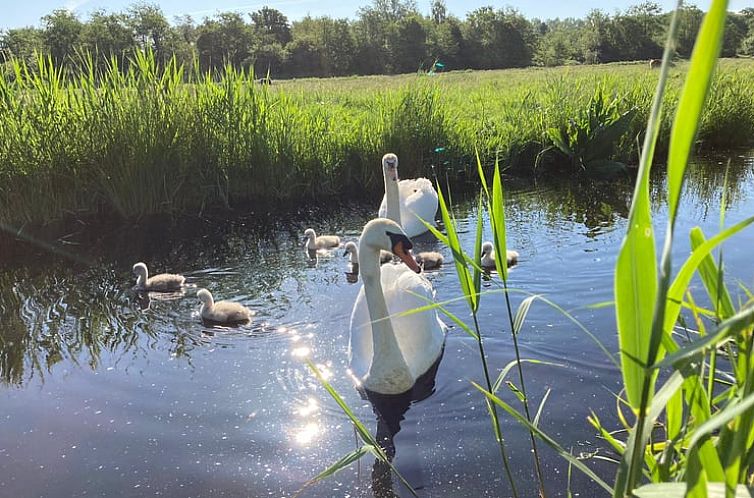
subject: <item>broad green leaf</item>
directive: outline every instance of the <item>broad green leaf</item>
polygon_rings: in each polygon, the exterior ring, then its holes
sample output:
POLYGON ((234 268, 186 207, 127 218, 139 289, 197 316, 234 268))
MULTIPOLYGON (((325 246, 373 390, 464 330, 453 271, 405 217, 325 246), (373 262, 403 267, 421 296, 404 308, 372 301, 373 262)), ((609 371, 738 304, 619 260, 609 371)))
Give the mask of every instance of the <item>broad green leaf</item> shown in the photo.
POLYGON ((474 313, 478 308, 478 297, 474 290, 474 283, 473 278, 466 264, 468 258, 465 254, 461 246, 455 227, 455 222, 443 196, 442 189, 437 186, 439 203, 443 221, 447 235, 447 244, 453 254, 454 262, 461 286, 470 308, 474 313))
POLYGON ((676 110, 676 114, 671 130, 667 168, 668 180, 669 226, 673 225, 677 211, 685 171, 702 117, 702 111, 706 100, 722 45, 728 0, 713 0, 709 10, 705 16, 693 49, 690 65, 676 110))
POLYGON ((641 392, 645 376, 652 330, 652 321, 657 292, 657 264, 649 198, 649 177, 650 167, 647 163, 640 171, 628 221, 629 227, 619 252, 615 273, 614 288, 616 307, 616 316, 620 349, 622 374, 627 398, 635 413, 639 411, 641 402, 641 392))
MULTIPOLYGON (((634 490, 633 494, 638 498, 685 498, 686 494, 686 485, 683 483, 656 483, 654 484, 647 484, 634 490)), ((706 490, 708 498, 726 498, 726 488, 724 483, 708 483, 706 490)), ((754 490, 743 485, 738 485, 732 498, 751 498, 754 494, 754 490)))

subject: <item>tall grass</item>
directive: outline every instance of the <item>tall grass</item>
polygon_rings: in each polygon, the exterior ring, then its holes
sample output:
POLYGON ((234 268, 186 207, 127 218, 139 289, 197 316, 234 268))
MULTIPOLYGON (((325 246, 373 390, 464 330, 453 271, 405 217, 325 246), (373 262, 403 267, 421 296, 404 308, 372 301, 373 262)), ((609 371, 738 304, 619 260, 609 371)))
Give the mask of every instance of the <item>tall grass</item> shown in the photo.
MULTIPOLYGON (((622 162, 637 162, 636 136, 641 134, 657 76, 643 65, 453 73, 431 77, 416 75, 291 81, 269 86, 255 84, 253 74, 226 68, 222 74, 202 74, 171 62, 161 68, 150 53, 139 53, 124 72, 114 59, 104 71, 83 55, 75 75, 56 68, 49 59, 40 58, 32 70, 20 60, 10 60, 0 74, 0 223, 15 226, 77 216, 116 215, 131 219, 153 214, 197 213, 209 208, 242 206, 332 196, 359 196, 378 189, 381 179, 376 165, 386 149, 398 153, 407 176, 435 174, 452 182, 475 175, 474 151, 478 149, 485 165, 499 155, 508 167, 531 171, 538 153, 554 144, 547 132, 579 120, 598 87, 617 115, 636 109, 624 135, 603 155, 622 162)), ((708 145, 725 146, 748 144, 754 140, 754 98, 748 84, 754 77, 754 63, 728 62, 713 83, 711 104, 703 114, 699 138, 708 145)), ((672 109, 678 100, 678 82, 686 67, 673 68, 664 101, 672 109)), ((668 142, 669 119, 660 124, 659 144, 668 142)))

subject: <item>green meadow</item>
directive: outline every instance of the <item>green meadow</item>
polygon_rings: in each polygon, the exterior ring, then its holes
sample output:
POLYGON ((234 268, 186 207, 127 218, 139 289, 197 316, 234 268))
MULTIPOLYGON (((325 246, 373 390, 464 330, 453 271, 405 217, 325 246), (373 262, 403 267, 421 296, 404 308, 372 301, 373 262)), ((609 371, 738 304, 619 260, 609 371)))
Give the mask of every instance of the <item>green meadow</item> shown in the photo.
MULTIPOLYGON (((228 68, 220 74, 205 74, 173 63, 161 68, 149 53, 138 55, 125 73, 115 65, 101 72, 89 61, 70 74, 41 59, 33 73, 21 62, 9 61, 0 79, 0 222, 7 225, 38 224, 60 219, 114 216, 130 220, 156 214, 197 214, 209 209, 240 208, 283 202, 294 204, 313 198, 348 198, 381 191, 380 157, 388 150, 399 154, 403 176, 428 175, 454 184, 476 172, 475 150, 487 166, 497 158, 508 173, 546 175, 588 171, 587 161, 596 160, 635 166, 659 72, 645 62, 583 66, 273 81, 272 86, 256 83, 252 74, 228 68), (619 125, 597 137, 595 130, 604 131, 617 120, 619 125)), ((697 147, 704 149, 743 146, 754 143, 754 61, 747 59, 722 60, 713 81, 709 103, 702 115, 697 147)), ((670 73, 657 149, 666 148, 674 108, 687 63, 679 62, 670 73)))

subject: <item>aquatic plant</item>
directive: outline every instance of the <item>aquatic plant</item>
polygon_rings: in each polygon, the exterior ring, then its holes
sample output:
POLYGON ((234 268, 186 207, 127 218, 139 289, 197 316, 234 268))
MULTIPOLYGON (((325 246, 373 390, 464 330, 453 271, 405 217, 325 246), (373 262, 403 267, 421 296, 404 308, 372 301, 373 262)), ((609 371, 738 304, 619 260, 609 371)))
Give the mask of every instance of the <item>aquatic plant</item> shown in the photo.
POLYGON ((618 97, 609 98, 602 86, 598 86, 586 107, 560 127, 547 129, 547 135, 554 145, 550 148, 543 150, 542 155, 554 149, 566 156, 573 171, 595 177, 607 177, 626 172, 626 166, 613 158, 615 149, 629 130, 636 111, 635 107, 621 113, 618 97))

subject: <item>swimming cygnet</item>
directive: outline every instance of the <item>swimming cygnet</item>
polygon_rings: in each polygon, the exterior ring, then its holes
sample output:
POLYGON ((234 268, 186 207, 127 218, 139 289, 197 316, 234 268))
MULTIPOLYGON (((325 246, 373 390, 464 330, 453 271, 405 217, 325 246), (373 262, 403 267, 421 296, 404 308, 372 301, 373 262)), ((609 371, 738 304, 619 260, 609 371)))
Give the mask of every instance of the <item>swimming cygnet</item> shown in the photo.
POLYGON ((197 297, 202 303, 200 314, 203 319, 213 323, 224 324, 235 324, 248 322, 253 315, 252 311, 237 302, 227 301, 222 301, 214 302, 212 295, 207 289, 200 289, 197 293, 197 297))
POLYGON ((133 271, 137 276, 136 289, 141 290, 163 292, 171 292, 180 290, 186 280, 182 275, 166 273, 148 277, 148 271, 147 267, 144 263, 140 262, 133 265, 133 271))
MULTIPOLYGON (((483 242, 482 248, 481 261, 481 267, 490 270, 494 270, 496 267, 494 248, 492 242, 483 242)), ((506 253, 507 266, 510 267, 517 264, 519 256, 519 253, 514 250, 507 250, 506 253)))
POLYGON ((315 231, 310 228, 305 230, 304 234, 306 241, 306 248, 309 250, 328 249, 340 246, 340 239, 338 236, 328 235, 317 236, 315 231))
MULTIPOLYGON (((358 247, 356 243, 352 241, 348 241, 344 246, 345 252, 344 256, 349 256, 349 262, 353 265, 359 265, 358 254, 358 247)), ((380 263, 383 264, 389 262, 393 260, 393 255, 391 252, 382 250, 380 253, 380 263)))
POLYGON ((439 268, 444 263, 444 258, 441 253, 433 251, 428 251, 426 252, 420 252, 415 255, 415 259, 418 264, 423 267, 424 270, 431 270, 439 268))

